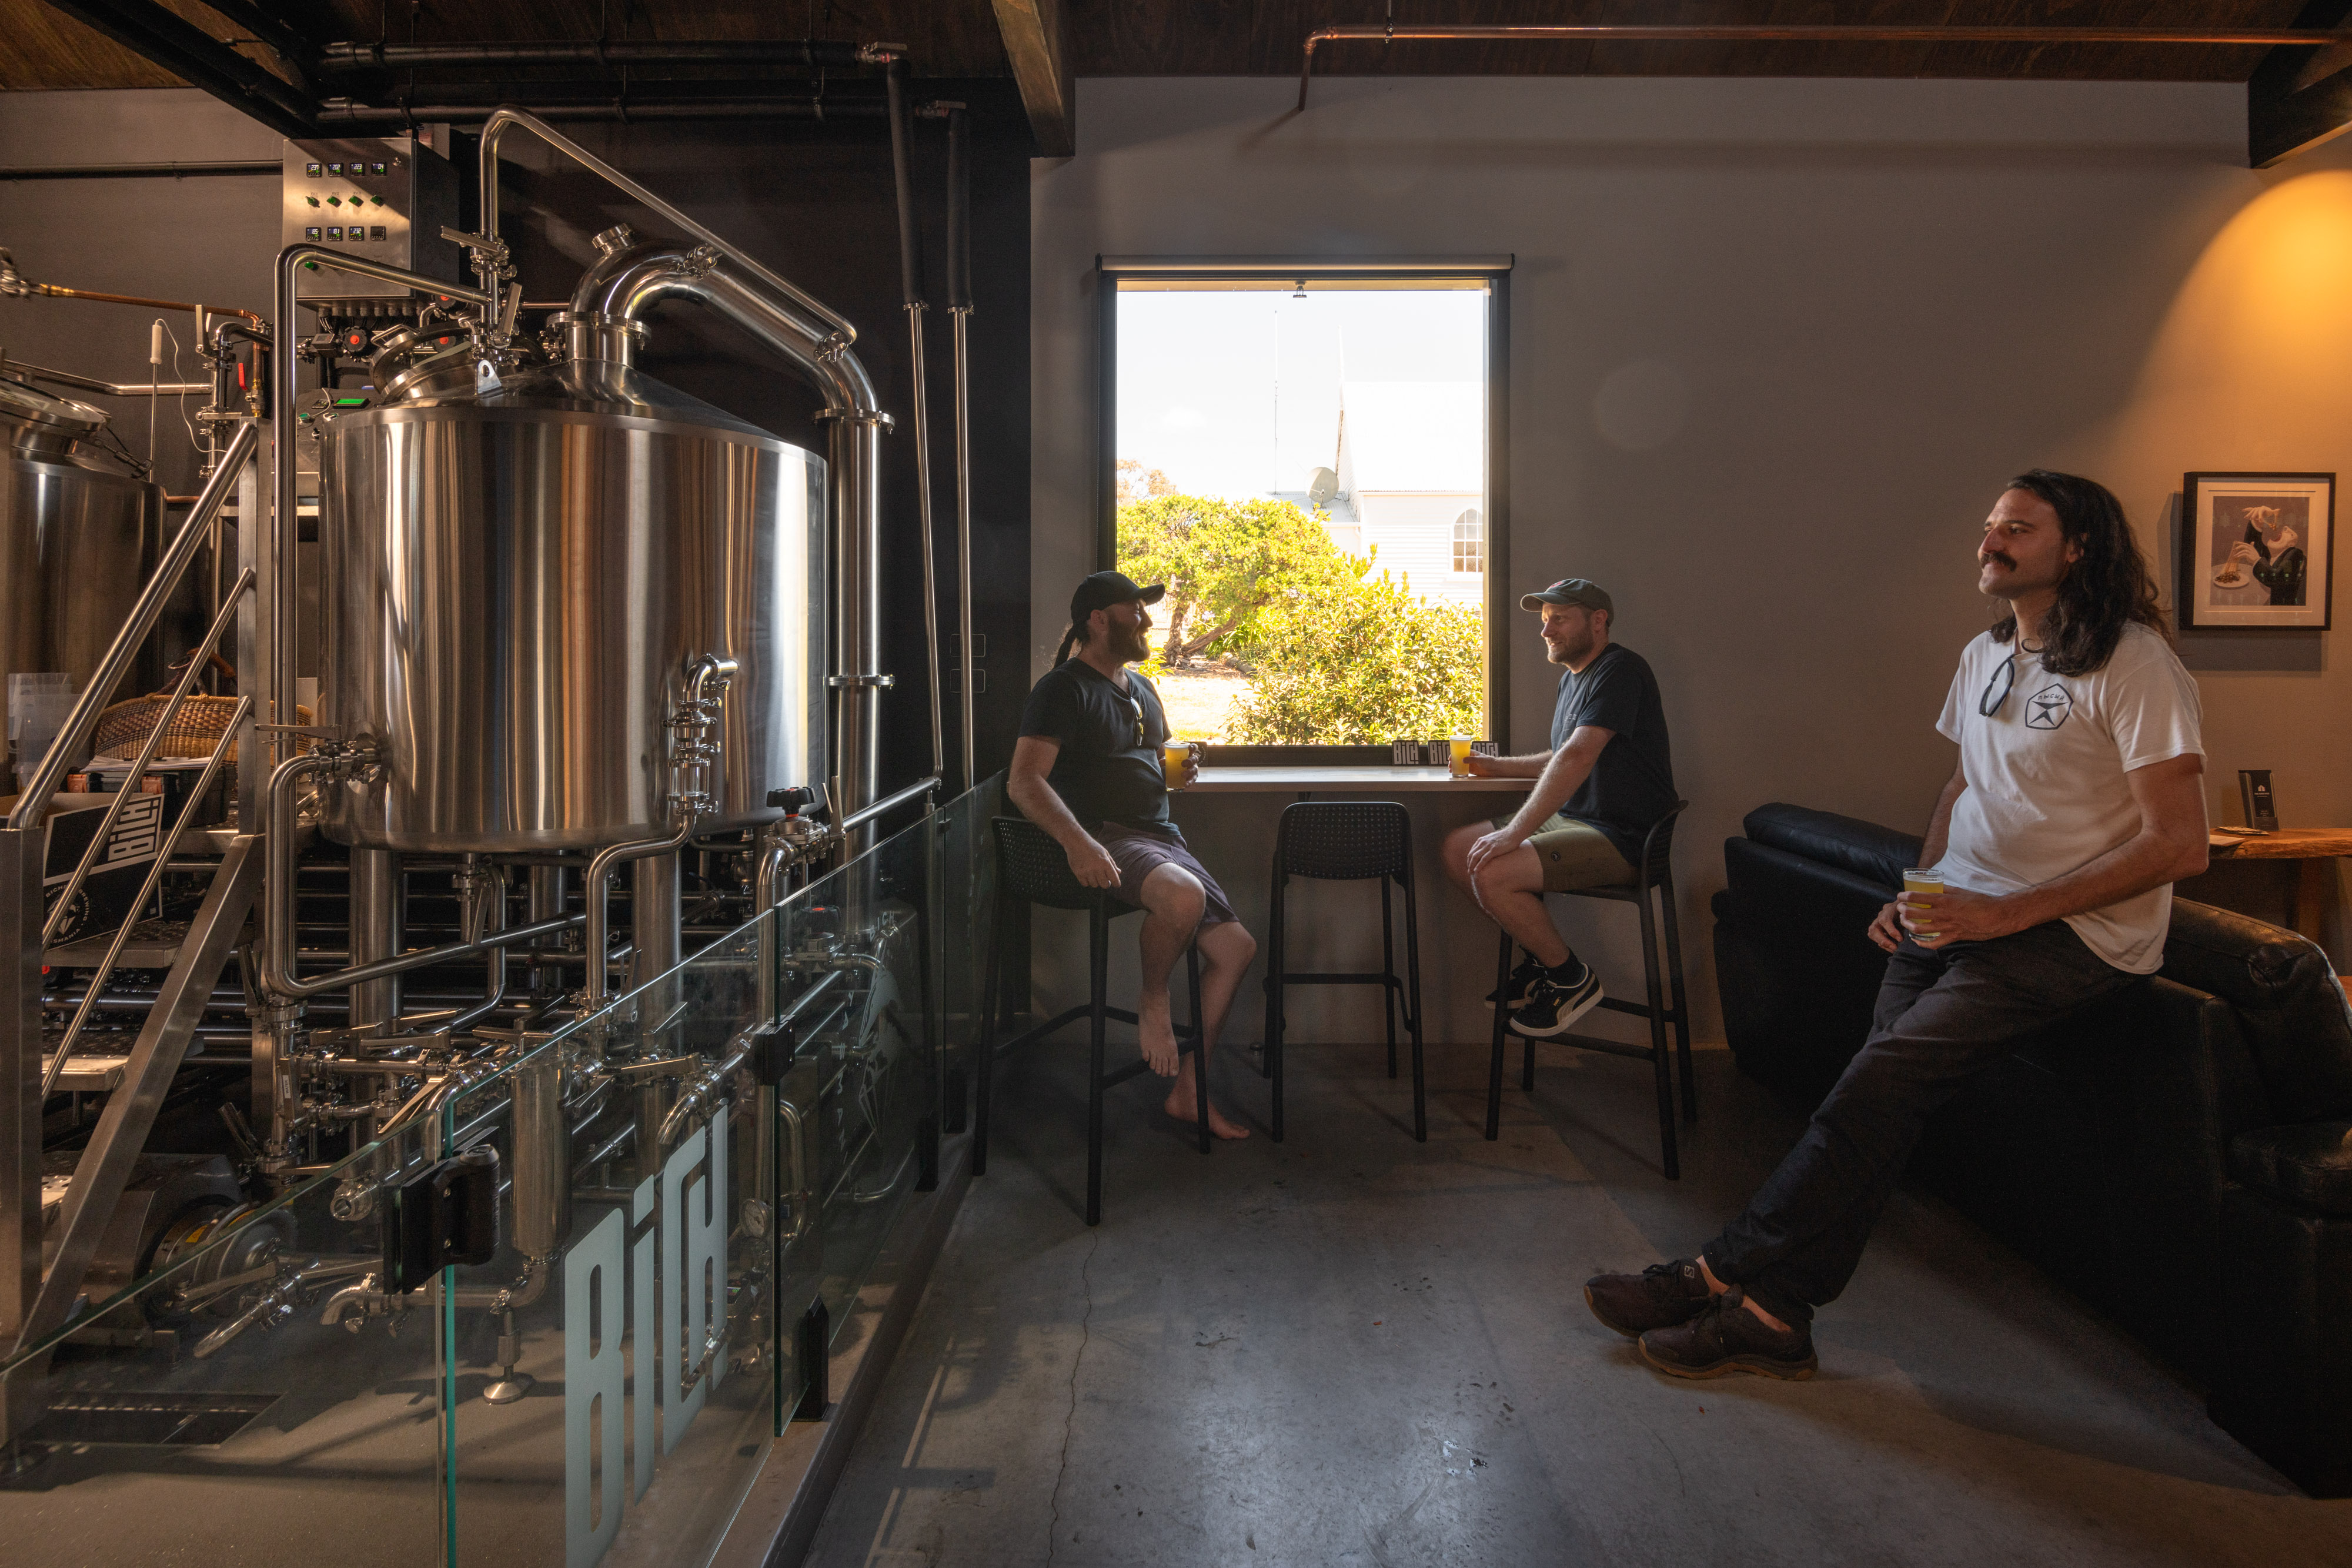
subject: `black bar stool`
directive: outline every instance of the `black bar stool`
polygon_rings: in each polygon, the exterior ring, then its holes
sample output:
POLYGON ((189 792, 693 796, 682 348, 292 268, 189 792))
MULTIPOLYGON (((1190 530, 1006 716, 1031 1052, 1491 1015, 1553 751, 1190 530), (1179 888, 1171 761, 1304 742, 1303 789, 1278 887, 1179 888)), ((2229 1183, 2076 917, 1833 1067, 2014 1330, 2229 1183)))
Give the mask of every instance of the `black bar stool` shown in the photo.
MULTIPOLYGON (((1091 1019, 1086 1224, 1095 1226, 1100 1219, 1104 1092, 1150 1070, 1141 1059, 1111 1072, 1105 1072, 1106 1025, 1111 1019, 1136 1025, 1137 1014, 1107 1005, 1107 967, 1109 922, 1141 909, 1114 897, 1110 890, 1086 888, 1071 873, 1065 851, 1047 832, 1024 819, 998 817, 992 821, 998 858, 996 915, 1000 930, 1025 914, 1023 904, 1085 911, 1089 916, 1090 1002, 1072 1008, 999 1045, 996 1039, 1002 1024, 999 944, 992 942, 984 988, 985 1026, 978 1062, 972 1168, 975 1176, 986 1170, 994 1062, 998 1056, 1040 1040, 1081 1017, 1091 1019)), ((1192 1053, 1195 1082, 1200 1152, 1206 1155, 1213 1146, 1203 1057, 1199 1049, 1202 1014, 1197 947, 1188 944, 1186 957, 1193 1023, 1178 1030, 1180 1053, 1192 1053)))
MULTIPOLYGON (((1680 1178, 1666 1027, 1674 1026, 1679 1057, 1684 1121, 1697 1120, 1696 1083, 1688 1035, 1688 1018, 1671 869, 1674 827, 1689 802, 1679 801, 1647 832, 1636 885, 1580 889, 1559 894, 1633 903, 1639 911, 1647 998, 1646 1005, 1604 997, 1599 1006, 1648 1019, 1653 1043, 1646 1049, 1572 1032, 1551 1038, 1551 1042, 1652 1061, 1654 1069, 1664 1176, 1680 1178), (1652 909, 1653 894, 1660 895, 1667 968, 1670 972, 1671 1006, 1667 1005, 1666 982, 1662 981, 1656 926, 1652 909)), ((1494 1024, 1486 1139, 1497 1140, 1508 1011, 1498 1001, 1494 1024)), ((1500 939, 1497 998, 1507 993, 1514 940, 1507 931, 1500 939)), ((1536 1040, 1525 1039, 1522 1088, 1533 1091, 1536 1040)))
POLYGON ((1397 1076, 1397 1020, 1401 1010, 1411 1038, 1416 1141, 1427 1140, 1416 905, 1409 814, 1402 804, 1391 801, 1294 802, 1280 816, 1273 867, 1266 990, 1265 1071, 1272 1079, 1272 1137, 1278 1142, 1284 1137, 1284 991, 1288 986, 1374 984, 1382 986, 1390 1078, 1397 1076), (1383 970, 1354 973, 1286 972, 1284 916, 1286 882, 1292 875, 1322 880, 1381 879, 1383 970), (1405 907, 1408 984, 1395 973, 1391 883, 1402 886, 1405 907))

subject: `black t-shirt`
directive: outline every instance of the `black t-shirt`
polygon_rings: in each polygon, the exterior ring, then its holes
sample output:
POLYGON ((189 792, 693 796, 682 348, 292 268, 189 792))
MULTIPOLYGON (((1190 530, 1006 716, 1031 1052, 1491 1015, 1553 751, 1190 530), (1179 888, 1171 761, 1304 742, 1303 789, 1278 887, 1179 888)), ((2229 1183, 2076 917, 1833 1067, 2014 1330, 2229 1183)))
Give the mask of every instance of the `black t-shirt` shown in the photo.
POLYGON ((1130 669, 1125 692, 1084 661, 1073 657, 1039 679, 1026 701, 1019 733, 1055 740, 1060 747, 1047 780, 1083 827, 1091 831, 1102 822, 1171 831, 1160 748, 1170 734, 1163 708, 1152 684, 1130 669))
POLYGON ((1594 725, 1613 732, 1584 782, 1561 808, 1561 815, 1593 824, 1632 862, 1637 862, 1647 831, 1671 810, 1677 798, 1673 780, 1669 741, 1657 683, 1647 661, 1622 645, 1612 644, 1581 673, 1562 673, 1551 730, 1552 747, 1557 752, 1580 726, 1594 725))

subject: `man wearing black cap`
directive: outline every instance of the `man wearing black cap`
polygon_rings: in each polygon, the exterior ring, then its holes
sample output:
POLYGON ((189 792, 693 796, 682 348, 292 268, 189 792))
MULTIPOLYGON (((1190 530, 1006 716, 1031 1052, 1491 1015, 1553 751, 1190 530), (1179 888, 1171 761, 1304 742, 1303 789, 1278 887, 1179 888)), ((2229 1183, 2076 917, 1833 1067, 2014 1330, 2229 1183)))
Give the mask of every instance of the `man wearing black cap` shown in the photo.
MULTIPOLYGON (((1163 1108, 1181 1122, 1197 1120, 1192 1077, 1181 1072, 1169 991, 1169 976, 1194 933, 1202 963, 1203 1065, 1257 945, 1238 921, 1221 886, 1194 856, 1168 813, 1161 747, 1171 735, 1163 707, 1152 685, 1126 666, 1148 657, 1149 605, 1164 596, 1164 585, 1141 586, 1115 570, 1087 577, 1073 595, 1069 624, 1051 670, 1036 683, 1027 701, 1006 789, 1016 807, 1064 847, 1074 875, 1086 886, 1109 889, 1147 913, 1140 937, 1142 982, 1138 1009, 1142 1054, 1154 1071, 1176 1081, 1163 1108)), ((1242 1138, 1248 1134, 1211 1107, 1210 1125, 1221 1138, 1242 1138)), ((1190 782, 1198 766, 1188 762, 1181 783, 1190 782)))
POLYGON ((1457 829, 1445 841, 1444 859, 1448 873, 1526 951, 1505 988, 1489 1004, 1509 1009, 1512 1031, 1538 1039, 1559 1035, 1602 999, 1599 977, 1562 942, 1543 904, 1545 893, 1633 884, 1644 835, 1675 803, 1669 743, 1657 682, 1644 659, 1613 641, 1614 606, 1606 591, 1584 579, 1567 579, 1521 599, 1522 609, 1539 613, 1549 662, 1563 666, 1548 752, 1502 758, 1470 758, 1470 771, 1483 776, 1535 778, 1525 804, 1511 817, 1457 829))

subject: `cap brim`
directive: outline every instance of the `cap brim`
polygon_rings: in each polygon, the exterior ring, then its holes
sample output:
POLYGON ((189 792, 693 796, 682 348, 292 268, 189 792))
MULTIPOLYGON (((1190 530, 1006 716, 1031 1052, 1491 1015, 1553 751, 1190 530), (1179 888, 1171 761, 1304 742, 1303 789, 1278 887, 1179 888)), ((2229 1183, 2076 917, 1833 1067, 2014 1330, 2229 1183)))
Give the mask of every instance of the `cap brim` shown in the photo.
POLYGON ((1536 612, 1545 605, 1566 605, 1576 601, 1540 593, 1529 593, 1522 597, 1519 602, 1522 611, 1536 612))
POLYGON ((1145 604, 1158 603, 1166 594, 1166 584, 1155 584, 1144 587, 1134 601, 1145 604))

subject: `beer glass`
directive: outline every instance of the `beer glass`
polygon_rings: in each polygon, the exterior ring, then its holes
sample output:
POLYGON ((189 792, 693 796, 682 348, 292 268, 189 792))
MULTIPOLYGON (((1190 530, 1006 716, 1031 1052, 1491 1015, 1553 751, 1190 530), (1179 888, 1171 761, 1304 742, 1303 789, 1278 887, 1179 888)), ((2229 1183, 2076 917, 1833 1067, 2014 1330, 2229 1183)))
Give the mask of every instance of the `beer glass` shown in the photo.
POLYGON ((1457 735, 1450 737, 1449 772, 1452 777, 1461 778, 1469 776, 1468 758, 1473 754, 1474 737, 1457 735))
MULTIPOLYGON (((1946 889, 1939 868, 1911 868, 1904 870, 1902 876, 1904 889, 1907 893, 1941 894, 1946 889)), ((1932 939, 1941 934, 1928 931, 1916 931, 1912 934, 1916 938, 1932 939)), ((1905 908, 1916 910, 1920 906, 1906 904, 1905 908)))
POLYGON ((1183 774, 1192 752, 1192 742, 1171 737, 1162 746, 1163 774, 1166 787, 1171 792, 1183 789, 1183 774))

